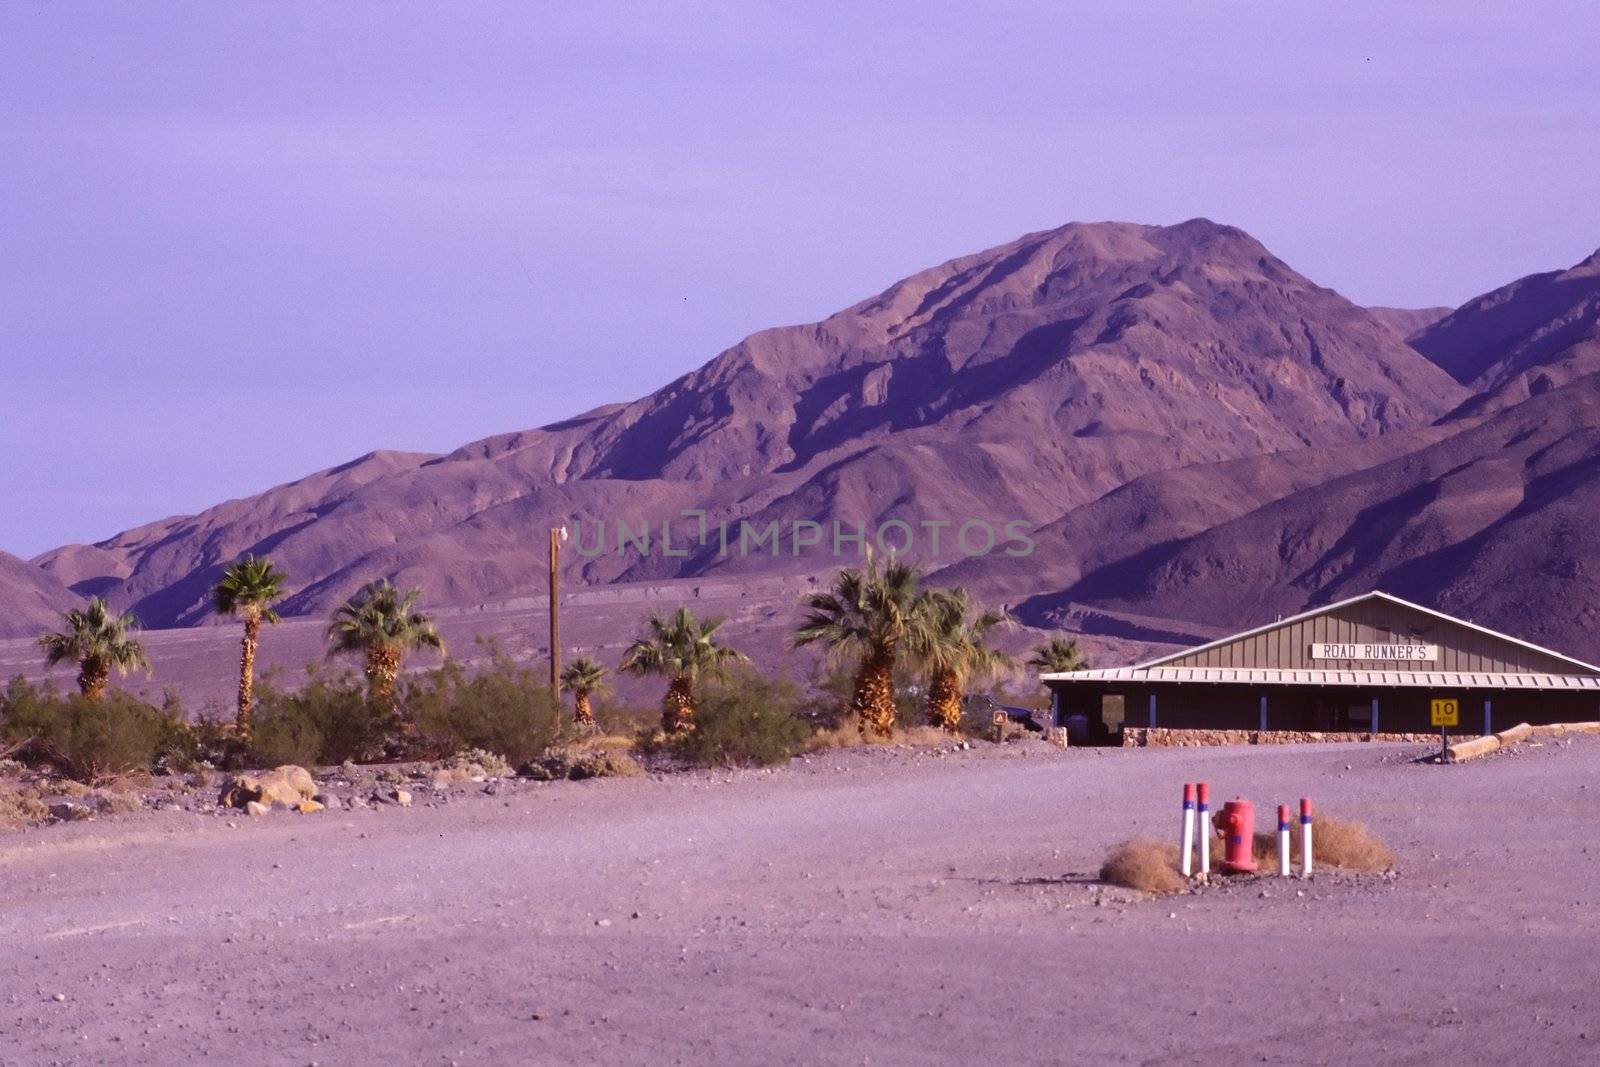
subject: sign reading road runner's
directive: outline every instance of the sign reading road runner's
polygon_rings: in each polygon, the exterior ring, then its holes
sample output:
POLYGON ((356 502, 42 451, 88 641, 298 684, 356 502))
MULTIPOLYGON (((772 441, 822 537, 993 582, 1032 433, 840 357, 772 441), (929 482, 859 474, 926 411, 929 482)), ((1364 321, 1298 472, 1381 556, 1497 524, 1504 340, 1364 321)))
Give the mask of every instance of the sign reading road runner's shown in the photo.
POLYGON ((1438 646, 1422 644, 1384 643, 1313 643, 1310 647, 1310 657, 1314 660, 1378 661, 1388 662, 1432 662, 1438 659, 1438 646))
POLYGON ((1460 709, 1459 700, 1452 698, 1432 699, 1430 704, 1431 720, 1431 725, 1441 727, 1452 727, 1459 726, 1460 718, 1460 709))

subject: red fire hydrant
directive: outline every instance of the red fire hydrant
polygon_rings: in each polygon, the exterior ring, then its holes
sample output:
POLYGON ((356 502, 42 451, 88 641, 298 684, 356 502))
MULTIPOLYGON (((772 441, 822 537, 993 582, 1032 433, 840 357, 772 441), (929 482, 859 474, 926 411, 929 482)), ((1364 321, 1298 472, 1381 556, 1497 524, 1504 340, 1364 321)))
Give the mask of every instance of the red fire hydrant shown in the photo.
POLYGON ((1253 858, 1254 814, 1253 804, 1241 796, 1225 803, 1222 812, 1215 817, 1214 825, 1224 839, 1223 868, 1234 873, 1252 873, 1258 868, 1253 858))

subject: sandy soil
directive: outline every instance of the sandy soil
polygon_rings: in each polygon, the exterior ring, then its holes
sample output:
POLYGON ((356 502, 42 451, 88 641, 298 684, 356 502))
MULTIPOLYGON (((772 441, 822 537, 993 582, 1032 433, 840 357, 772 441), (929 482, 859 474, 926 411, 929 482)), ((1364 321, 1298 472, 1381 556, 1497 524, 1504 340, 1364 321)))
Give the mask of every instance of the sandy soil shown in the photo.
POLYGON ((1410 764, 1404 745, 1059 752, 1036 742, 946 755, 844 750, 774 771, 532 785, 437 806, 229 821, 187 812, 155 812, 0 836, 0 1063, 645 1063, 1444 1062, 1595 1062, 1600 1056, 1600 1014, 1593 1008, 1600 946, 1600 739, 1581 738, 1456 768, 1410 764), (1228 891, 1150 900, 1091 884, 1100 859, 1116 839, 1174 832, 1180 783, 1197 777, 1266 805, 1310 792, 1325 811, 1366 821, 1400 853, 1401 876, 1257 882, 1228 891))

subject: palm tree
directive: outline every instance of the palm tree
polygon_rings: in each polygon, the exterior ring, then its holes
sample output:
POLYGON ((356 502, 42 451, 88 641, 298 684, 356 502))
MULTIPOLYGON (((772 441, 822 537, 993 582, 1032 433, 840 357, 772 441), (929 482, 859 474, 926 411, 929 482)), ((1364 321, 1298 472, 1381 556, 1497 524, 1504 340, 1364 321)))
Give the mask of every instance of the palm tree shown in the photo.
POLYGON ((1052 637, 1048 643, 1036 647, 1026 664, 1042 673, 1061 673, 1089 669, 1089 662, 1082 652, 1076 640, 1059 637, 1052 637))
POLYGON ((850 710, 857 717, 860 731, 885 738, 892 736, 895 723, 894 674, 897 657, 917 624, 915 608, 921 574, 915 566, 892 559, 880 572, 870 554, 865 569, 846 568, 838 572, 831 592, 814 594, 805 599, 806 615, 791 640, 796 647, 819 643, 827 648, 830 658, 858 657, 850 710))
POLYGON ((724 624, 722 619, 699 620, 685 608, 680 608, 670 616, 651 615, 647 621, 647 634, 637 639, 626 651, 619 669, 635 674, 665 676, 669 683, 663 702, 662 729, 669 734, 692 730, 694 725, 695 699, 694 688, 697 680, 724 676, 731 665, 748 661, 742 653, 717 643, 715 633, 724 624))
POLYGON ((974 679, 994 676, 1013 666, 1009 657, 985 643, 991 630, 1010 622, 1004 612, 975 610, 967 590, 959 588, 930 591, 919 597, 915 610, 918 622, 909 639, 909 652, 929 674, 927 710, 930 723, 951 733, 958 733, 966 685, 974 679))
POLYGON ((237 732, 242 736, 250 735, 253 703, 254 667, 262 623, 277 624, 281 619, 271 605, 287 594, 282 584, 287 578, 268 559, 247 555, 224 571, 213 592, 215 610, 222 615, 241 618, 244 625, 236 723, 237 732))
POLYGON ((415 609, 422 590, 412 589, 402 594, 387 578, 368 584, 336 611, 327 633, 331 646, 329 655, 348 654, 363 657, 370 699, 383 706, 393 706, 395 685, 406 655, 423 647, 444 653, 445 646, 430 616, 415 609))
POLYGON ((140 628, 139 620, 131 613, 115 616, 104 599, 95 596, 83 610, 74 609, 64 614, 65 630, 44 635, 38 639, 49 667, 69 661, 79 664, 78 684, 83 697, 97 704, 104 696, 112 669, 124 675, 135 669, 149 670, 150 665, 142 644, 128 635, 140 628))
POLYGON ((572 692, 574 699, 574 722, 581 726, 591 726, 595 722, 590 700, 591 694, 602 691, 605 686, 605 668, 593 659, 581 656, 574 659, 561 670, 560 680, 562 687, 572 692))

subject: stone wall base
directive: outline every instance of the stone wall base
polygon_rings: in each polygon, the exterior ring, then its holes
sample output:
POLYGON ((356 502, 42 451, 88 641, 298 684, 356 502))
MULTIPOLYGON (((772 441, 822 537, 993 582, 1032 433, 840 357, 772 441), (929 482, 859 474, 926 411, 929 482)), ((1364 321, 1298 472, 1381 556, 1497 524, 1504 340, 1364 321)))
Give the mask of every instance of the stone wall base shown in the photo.
POLYGON ((1390 742, 1439 742, 1438 733, 1372 733, 1351 731, 1341 732, 1232 730, 1125 727, 1122 732, 1122 747, 1207 747, 1220 746, 1385 741, 1390 742))

